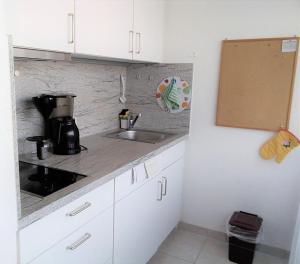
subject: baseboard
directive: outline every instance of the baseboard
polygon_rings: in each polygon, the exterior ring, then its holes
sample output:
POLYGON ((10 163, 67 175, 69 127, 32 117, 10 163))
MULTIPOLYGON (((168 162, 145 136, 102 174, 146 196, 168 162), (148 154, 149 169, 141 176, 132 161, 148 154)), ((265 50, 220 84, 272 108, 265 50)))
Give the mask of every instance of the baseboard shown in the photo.
MULTIPOLYGON (((221 232, 213 230, 190 224, 183 222, 178 223, 178 228, 202 235, 219 240, 223 241, 227 241, 227 237, 226 233, 221 232)), ((257 251, 270 255, 281 258, 288 258, 290 254, 290 252, 286 250, 262 244, 261 244, 257 246, 257 251)))

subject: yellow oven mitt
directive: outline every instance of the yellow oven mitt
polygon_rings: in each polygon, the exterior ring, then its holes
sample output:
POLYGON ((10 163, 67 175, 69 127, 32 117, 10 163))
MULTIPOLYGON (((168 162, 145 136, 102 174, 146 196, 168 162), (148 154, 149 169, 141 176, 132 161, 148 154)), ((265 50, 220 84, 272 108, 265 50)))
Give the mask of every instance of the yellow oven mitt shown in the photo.
POLYGON ((271 159, 275 157, 276 162, 280 163, 290 151, 299 145, 300 143, 297 137, 287 130, 282 129, 278 132, 279 133, 269 140, 261 147, 260 151, 260 155, 265 159, 271 159))

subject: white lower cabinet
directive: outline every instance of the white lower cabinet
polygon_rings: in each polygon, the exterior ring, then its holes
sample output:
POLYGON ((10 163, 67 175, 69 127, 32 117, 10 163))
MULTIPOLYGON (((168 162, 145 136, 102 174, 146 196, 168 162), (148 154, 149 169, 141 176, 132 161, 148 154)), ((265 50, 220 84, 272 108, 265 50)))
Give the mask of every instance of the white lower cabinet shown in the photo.
POLYGON ((182 190, 183 172, 184 164, 183 157, 166 168, 158 175, 147 182, 140 188, 132 193, 128 196, 116 203, 115 208, 114 254, 114 264, 146 264, 155 253, 160 245, 167 236, 178 223, 180 219, 182 190))
POLYGON ((159 244, 161 244, 178 223, 180 220, 182 204, 182 193, 184 166, 184 161, 182 157, 181 159, 177 161, 162 171, 161 176, 162 185, 163 191, 163 197, 161 202, 159 205, 159 213, 161 220, 158 226, 159 232, 158 230, 159 238, 159 244))
POLYGON ((64 238, 66 237, 108 208, 113 207, 114 195, 114 181, 112 180, 68 204, 19 231, 20 254, 21 264, 26 264, 47 250, 55 245, 64 238), (39 239, 32 239, 32 237, 39 237, 39 239))
POLYGON ((181 142, 158 155, 124 173, 115 179, 105 184, 49 215, 23 229, 19 233, 21 264, 63 264, 67 263, 78 264, 146 264, 155 253, 160 245, 180 220, 183 176, 185 143, 181 142))
POLYGON ((113 264, 113 258, 111 258, 104 264, 113 264))
POLYGON ((157 182, 157 178, 153 178, 140 188, 122 200, 116 203, 115 208, 115 218, 114 241, 114 264, 142 264, 147 262, 155 252, 157 248, 157 226, 159 218, 157 207, 157 199, 158 193, 157 182))
POLYGON ((128 195, 132 192, 136 190, 140 187, 150 178, 145 172, 145 167, 143 163, 136 166, 122 174, 115 179, 115 202, 116 202, 122 199, 128 195))
POLYGON ((54 246, 30 263, 35 264, 63 264, 67 263, 78 264, 82 264, 86 263, 91 264, 104 264, 111 263, 111 260, 113 248, 113 208, 111 207, 80 228, 69 236, 54 246))

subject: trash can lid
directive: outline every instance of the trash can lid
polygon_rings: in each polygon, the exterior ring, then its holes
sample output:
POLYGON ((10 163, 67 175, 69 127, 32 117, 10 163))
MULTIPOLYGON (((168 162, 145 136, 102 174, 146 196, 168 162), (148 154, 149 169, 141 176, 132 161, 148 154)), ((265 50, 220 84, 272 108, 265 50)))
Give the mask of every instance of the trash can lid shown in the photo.
POLYGON ((234 212, 229 222, 230 225, 234 226, 248 230, 257 232, 260 230, 263 220, 262 218, 257 215, 252 214, 245 212, 239 211, 241 212, 234 212))

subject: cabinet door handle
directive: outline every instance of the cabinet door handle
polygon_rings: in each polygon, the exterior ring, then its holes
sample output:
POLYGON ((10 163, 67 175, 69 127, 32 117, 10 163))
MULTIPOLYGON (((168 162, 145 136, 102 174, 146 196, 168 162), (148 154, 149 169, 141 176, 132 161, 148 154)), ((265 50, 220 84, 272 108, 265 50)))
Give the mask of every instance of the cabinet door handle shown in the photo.
POLYGON ((85 202, 83 205, 78 208, 74 210, 69 213, 65 214, 68 216, 72 216, 71 217, 75 216, 81 212, 85 210, 92 205, 90 202, 85 202))
POLYGON ((157 199, 158 201, 162 201, 163 195, 162 194, 163 190, 163 186, 162 181, 158 181, 158 195, 157 199))
POLYGON ((146 174, 145 177, 147 179, 151 178, 149 176, 149 174, 147 168, 146 163, 144 163, 144 167, 145 173, 146 174))
POLYGON ((141 52, 141 34, 142 33, 138 32, 136 34, 136 54, 140 54, 141 52))
POLYGON ((162 195, 165 196, 167 195, 167 178, 165 177, 161 178, 163 179, 163 188, 162 195))
POLYGON ((93 236, 89 233, 86 233, 83 237, 79 239, 69 246, 66 247, 67 250, 75 250, 81 245, 93 236))
POLYGON ((74 15, 73 13, 69 13, 68 15, 69 23, 69 27, 68 32, 69 30, 68 36, 69 34, 68 38, 68 42, 69 44, 73 44, 74 42, 74 15))
POLYGON ((132 186, 134 184, 136 180, 136 175, 135 177, 136 171, 135 173, 135 168, 132 168, 131 181, 132 186))
POLYGON ((133 48, 133 41, 134 31, 130 30, 129 33, 129 53, 133 53, 134 49, 133 48))

